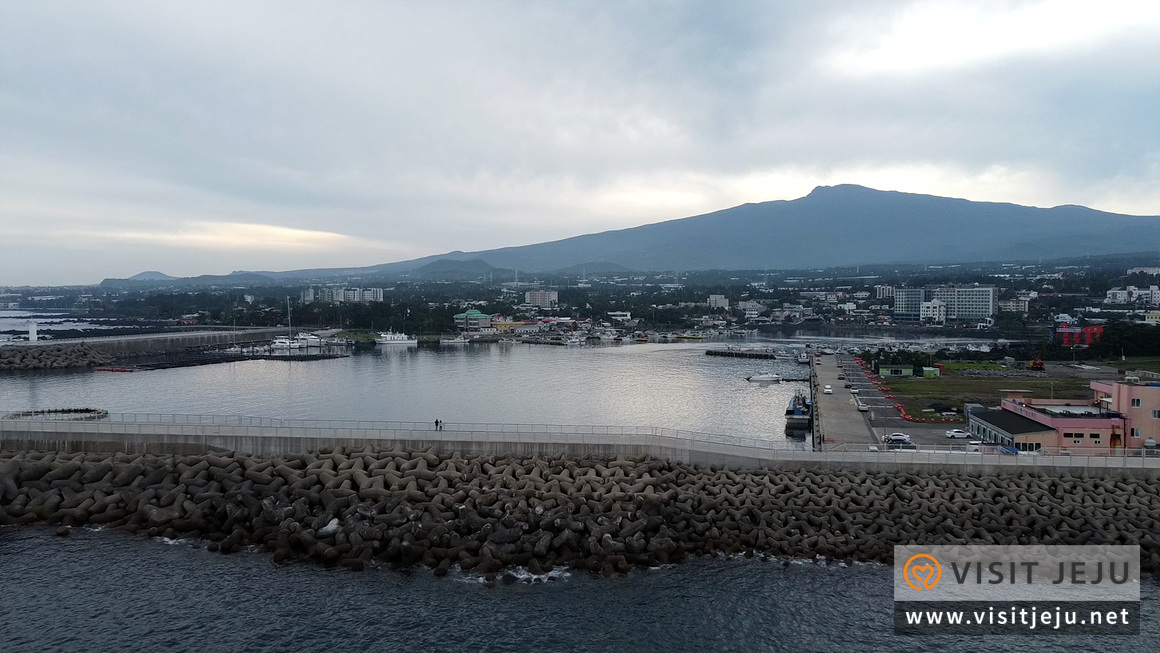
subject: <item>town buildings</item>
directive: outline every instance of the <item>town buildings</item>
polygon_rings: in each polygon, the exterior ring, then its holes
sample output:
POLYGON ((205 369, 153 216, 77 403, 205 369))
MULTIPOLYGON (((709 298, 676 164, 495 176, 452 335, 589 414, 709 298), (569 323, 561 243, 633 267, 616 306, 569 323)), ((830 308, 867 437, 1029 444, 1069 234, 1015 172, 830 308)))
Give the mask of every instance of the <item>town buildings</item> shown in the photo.
POLYGON ((309 303, 316 302, 330 304, 383 302, 385 297, 385 292, 383 288, 353 288, 325 287, 317 288, 311 287, 303 290, 301 294, 302 303, 309 303))
MULTIPOLYGON (((998 289, 994 286, 975 285, 965 286, 944 285, 918 288, 894 288, 894 317, 897 322, 917 322, 922 320, 923 312, 922 308, 924 302, 941 301, 945 307, 945 321, 972 321, 983 320, 992 316, 998 311, 998 289)), ((936 310, 929 306, 927 310, 936 310)))

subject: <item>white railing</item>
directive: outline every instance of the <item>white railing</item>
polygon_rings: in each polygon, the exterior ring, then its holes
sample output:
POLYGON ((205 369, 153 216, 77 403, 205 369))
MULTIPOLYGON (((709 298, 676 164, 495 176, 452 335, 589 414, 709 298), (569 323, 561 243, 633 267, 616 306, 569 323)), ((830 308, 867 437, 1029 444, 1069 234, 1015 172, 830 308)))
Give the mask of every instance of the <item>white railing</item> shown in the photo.
POLYGON ((229 429, 229 434, 248 437, 336 437, 370 439, 422 439, 446 440, 467 438, 481 442, 539 442, 547 439, 564 443, 616 443, 615 438, 662 438, 672 442, 710 443, 759 450, 802 449, 805 443, 769 437, 750 437, 709 433, 660 427, 513 423, 462 423, 444 422, 438 431, 434 423, 376 420, 306 420, 243 416, 151 413, 110 413, 98 420, 74 420, 54 419, 52 414, 22 416, 18 419, 3 419, 20 411, 0 411, 0 432, 26 431, 57 432, 68 434, 96 433, 145 435, 154 434, 193 434, 189 428, 218 427, 229 429))

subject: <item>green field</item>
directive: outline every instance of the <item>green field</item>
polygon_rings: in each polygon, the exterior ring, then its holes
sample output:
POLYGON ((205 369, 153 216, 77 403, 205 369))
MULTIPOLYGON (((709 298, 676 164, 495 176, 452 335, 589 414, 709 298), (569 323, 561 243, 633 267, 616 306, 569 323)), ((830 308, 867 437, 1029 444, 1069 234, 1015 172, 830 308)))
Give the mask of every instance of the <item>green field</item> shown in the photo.
POLYGON ((1143 370, 1155 372, 1160 372, 1160 358, 1156 357, 1130 357, 1125 361, 1115 359, 1104 362, 1103 364, 1119 370, 1143 370))
POLYGON ((1089 400, 1092 396, 1088 380, 1080 378, 995 378, 948 375, 940 378, 928 379, 913 378, 888 380, 886 384, 891 389, 887 393, 895 396, 894 401, 904 405, 909 414, 918 415, 933 402, 947 403, 961 410, 965 403, 977 403, 987 406, 997 406, 1006 395, 1000 390, 1007 389, 1019 389, 1031 391, 1036 398, 1077 399, 1089 400))
POLYGON ((944 365, 947 371, 950 372, 965 370, 997 370, 1008 369, 998 363, 978 362, 959 362, 957 363, 945 363, 944 365))

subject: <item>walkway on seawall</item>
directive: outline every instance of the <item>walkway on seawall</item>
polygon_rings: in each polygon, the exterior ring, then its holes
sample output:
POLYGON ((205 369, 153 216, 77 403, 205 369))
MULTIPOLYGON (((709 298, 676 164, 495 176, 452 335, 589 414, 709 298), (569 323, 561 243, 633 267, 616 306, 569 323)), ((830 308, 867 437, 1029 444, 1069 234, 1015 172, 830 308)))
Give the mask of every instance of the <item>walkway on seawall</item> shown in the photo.
POLYGON ((194 347, 215 346, 242 343, 264 342, 271 340, 278 335, 285 335, 287 331, 286 327, 270 328, 263 327, 232 330, 178 331, 165 333, 113 336, 100 336, 79 338, 40 340, 35 342, 19 341, 4 343, 4 347, 32 348, 84 344, 99 351, 117 355, 131 355, 146 352, 171 351, 194 347))
POLYGON ((458 451, 465 454, 584 457, 644 456, 696 465, 719 465, 732 468, 825 467, 864 470, 920 470, 943 469, 982 473, 1025 469, 1029 471, 1068 470, 1078 473, 1122 473, 1150 477, 1160 476, 1160 458, 1092 456, 1022 456, 949 450, 865 451, 839 447, 817 451, 791 447, 790 443, 660 428, 510 424, 445 424, 444 430, 435 430, 433 424, 401 422, 364 422, 333 420, 283 420, 268 418, 201 415, 111 414, 105 419, 86 421, 55 419, 12 419, 0 412, 0 450, 84 451, 103 453, 197 454, 213 450, 232 451, 266 457, 337 447, 356 449, 458 451))

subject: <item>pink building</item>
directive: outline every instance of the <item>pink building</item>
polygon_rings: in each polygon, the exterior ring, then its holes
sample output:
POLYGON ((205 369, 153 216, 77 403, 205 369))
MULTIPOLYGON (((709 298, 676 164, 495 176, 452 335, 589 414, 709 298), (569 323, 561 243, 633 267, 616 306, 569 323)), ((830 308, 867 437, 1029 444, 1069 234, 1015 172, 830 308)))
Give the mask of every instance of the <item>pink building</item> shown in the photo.
POLYGON ((1160 383, 1146 384, 1120 382, 1092 381, 1093 399, 1088 402, 1082 400, 1040 399, 1028 397, 1029 391, 1007 390, 1008 397, 1002 400, 1000 410, 976 410, 968 417, 968 429, 982 441, 1025 451, 1039 451, 1052 454, 1062 451, 1088 455, 1111 454, 1123 447, 1132 450, 1142 448, 1147 440, 1160 441, 1160 383))

